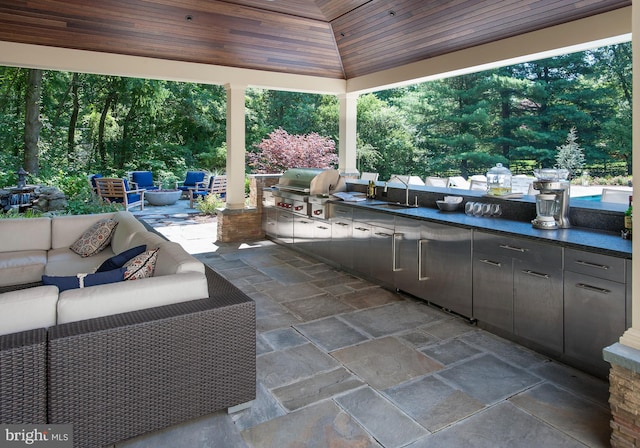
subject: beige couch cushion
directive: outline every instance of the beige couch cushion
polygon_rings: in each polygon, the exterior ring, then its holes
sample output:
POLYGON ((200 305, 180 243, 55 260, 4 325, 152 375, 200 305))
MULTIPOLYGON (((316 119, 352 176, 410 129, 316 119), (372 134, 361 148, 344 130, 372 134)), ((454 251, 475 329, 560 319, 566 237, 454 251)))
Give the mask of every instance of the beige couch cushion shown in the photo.
POLYGON ((113 218, 116 213, 104 213, 102 214, 76 215, 70 216, 56 216, 51 219, 51 248, 55 249, 64 248, 68 248, 88 229, 94 224, 99 221, 106 218, 113 218))
POLYGON ((44 271, 47 260, 47 252, 44 250, 24 250, 26 251, 8 252, 0 252, 0 286, 16 285, 40 281, 44 271))
POLYGON ((145 226, 129 212, 122 211, 115 214, 114 219, 118 224, 112 237, 111 244, 114 254, 118 254, 134 246, 131 243, 135 233, 147 231, 146 230, 145 226))
POLYGON ((58 324, 132 311, 208 297, 208 287, 205 275, 198 272, 192 272, 174 275, 154 277, 64 291, 60 294, 57 306, 58 324))
POLYGON ((8 334, 33 329, 52 326, 56 324, 56 305, 58 298, 58 288, 54 286, 42 286, 38 287, 30 288, 0 294, 0 335, 8 334))
POLYGON ((107 248, 95 255, 88 257, 82 257, 72 251, 68 248, 53 249, 49 251, 47 263, 43 270, 46 275, 59 276, 64 276, 75 275, 79 273, 92 273, 96 269, 107 259, 115 255, 110 247, 107 248))
POLYGON ((0 248, 0 252, 8 252, 38 250, 47 250, 51 248, 51 218, 34 218, 24 219, 18 218, 16 219, 4 219, 0 220, 0 248))
POLYGON ((199 272, 204 274, 205 270, 204 264, 185 251, 180 244, 174 242, 162 241, 155 268, 154 276, 170 275, 171 274, 189 272, 199 272))

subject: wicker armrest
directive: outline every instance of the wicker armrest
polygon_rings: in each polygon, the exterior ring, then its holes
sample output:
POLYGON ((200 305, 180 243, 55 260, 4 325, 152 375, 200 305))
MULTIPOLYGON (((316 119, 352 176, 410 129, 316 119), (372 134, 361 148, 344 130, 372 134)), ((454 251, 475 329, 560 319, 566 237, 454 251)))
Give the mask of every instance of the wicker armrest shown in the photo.
POLYGON ((74 423, 74 440, 77 446, 97 447, 112 444, 141 434, 160 429, 254 399, 256 382, 255 302, 207 267, 210 284, 216 287, 209 298, 55 326, 50 331, 49 354, 49 423, 74 423))
POLYGON ((0 423, 7 424, 19 424, 23 423, 42 424, 47 422, 46 362, 47 358, 46 348, 47 334, 44 328, 32 330, 0 336, 0 423))

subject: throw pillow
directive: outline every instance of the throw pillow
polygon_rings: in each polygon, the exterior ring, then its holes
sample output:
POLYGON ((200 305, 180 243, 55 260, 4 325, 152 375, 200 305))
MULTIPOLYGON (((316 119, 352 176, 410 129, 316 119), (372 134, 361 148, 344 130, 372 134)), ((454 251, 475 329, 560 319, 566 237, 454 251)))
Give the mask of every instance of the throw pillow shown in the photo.
POLYGON ((139 245, 141 246, 134 247, 120 253, 106 260, 97 268, 95 272, 103 272, 112 270, 120 268, 124 266, 126 262, 130 260, 134 257, 146 251, 146 245, 139 245))
POLYGON ((97 222, 84 232, 81 236, 69 249, 83 257, 86 257, 97 254, 105 248, 110 242, 117 223, 116 221, 107 218, 97 222))
POLYGON ((124 276, 124 280, 134 280, 153 276, 159 248, 147 251, 133 258, 124 265, 126 269, 124 276))
POLYGON ((122 267, 122 268, 104 272, 91 274, 86 274, 82 273, 75 276, 52 276, 42 275, 42 281, 43 285, 52 285, 57 286, 60 292, 71 289, 83 288, 85 287, 118 282, 123 281, 126 268, 122 267))

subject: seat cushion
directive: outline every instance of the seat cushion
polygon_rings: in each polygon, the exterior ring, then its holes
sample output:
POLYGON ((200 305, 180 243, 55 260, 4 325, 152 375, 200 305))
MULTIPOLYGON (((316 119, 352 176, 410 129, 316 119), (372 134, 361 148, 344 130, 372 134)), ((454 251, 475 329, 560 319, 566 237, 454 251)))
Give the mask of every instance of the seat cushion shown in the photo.
POLYGON ((132 180, 137 184, 139 188, 148 188, 154 186, 152 173, 149 171, 145 171, 141 172, 136 172, 132 173, 132 180))
POLYGON ((44 274, 55 276, 64 276, 75 275, 78 273, 92 273, 107 259, 115 255, 110 246, 101 252, 91 257, 83 257, 73 252, 68 248, 55 249, 48 252, 48 256, 47 263, 44 269, 44 274))
POLYGON ((56 306, 58 298, 58 288, 54 286, 40 286, 36 287, 7 292, 0 295, 0 335, 9 334, 34 329, 52 326, 56 324, 56 306))
POLYGON ((44 272, 47 261, 47 252, 43 250, 24 250, 26 251, 6 252, 0 252, 0 286, 17 285, 41 281, 39 280, 44 272))
POLYGON ((186 175, 185 181, 183 185, 187 187, 195 187, 196 183, 203 182, 204 180, 205 173, 204 172, 194 171, 189 171, 186 175))
POLYGON ((145 278, 138 280, 99 285, 88 288, 72 289, 60 293, 57 306, 57 324, 104 316, 203 298, 208 298, 208 286, 205 274, 194 272, 175 275, 145 278))

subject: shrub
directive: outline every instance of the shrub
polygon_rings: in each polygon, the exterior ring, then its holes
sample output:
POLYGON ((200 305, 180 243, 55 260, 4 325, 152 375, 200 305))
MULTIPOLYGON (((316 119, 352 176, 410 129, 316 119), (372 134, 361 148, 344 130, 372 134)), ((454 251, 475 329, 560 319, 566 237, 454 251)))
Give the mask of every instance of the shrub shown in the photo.
POLYGON ((274 131, 257 146, 259 152, 247 154, 249 165, 255 167, 257 173, 278 173, 294 167, 303 168, 330 168, 338 164, 338 157, 336 153, 335 143, 331 138, 323 137, 316 133, 312 133, 304 135, 291 135, 281 128, 274 131))
POLYGON ((216 194, 209 194, 203 197, 201 196, 196 199, 195 208, 204 214, 208 215, 212 215, 216 214, 216 209, 224 207, 224 200, 220 198, 220 196, 216 194))

